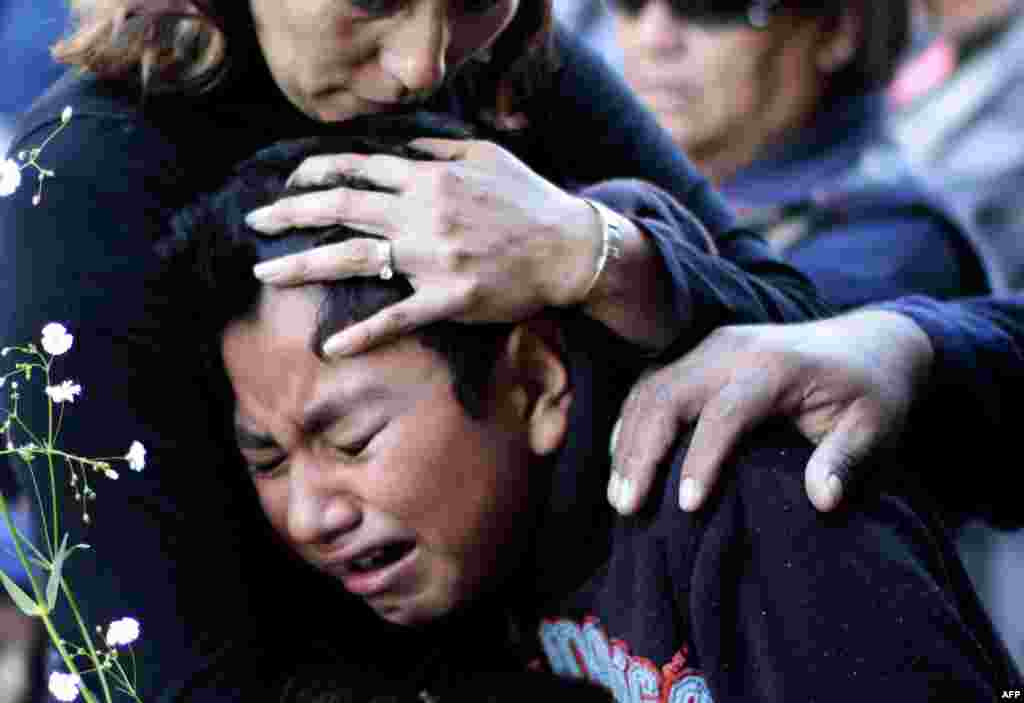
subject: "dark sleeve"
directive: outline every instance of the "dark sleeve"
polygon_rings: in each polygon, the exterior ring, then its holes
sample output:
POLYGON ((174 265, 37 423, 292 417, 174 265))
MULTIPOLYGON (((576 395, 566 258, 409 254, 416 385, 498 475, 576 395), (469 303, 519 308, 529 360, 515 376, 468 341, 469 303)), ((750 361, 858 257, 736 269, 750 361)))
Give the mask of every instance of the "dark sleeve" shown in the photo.
MULTIPOLYGON (((528 162, 542 174, 576 189, 614 178, 643 180, 659 186, 697 217, 714 239, 719 255, 699 263, 683 261, 668 266, 674 277, 681 269, 698 268, 709 274, 678 284, 690 286, 695 303, 694 318, 723 319, 729 321, 800 321, 820 315, 826 311, 808 280, 774 254, 762 238, 750 232, 736 229, 732 215, 719 195, 676 148, 671 139, 603 60, 564 31, 557 34, 562 65, 548 91, 538 96, 529 116, 534 140, 528 162)), ((695 246, 691 252, 704 251, 702 242, 691 239, 691 228, 674 231, 675 236, 695 246)), ((682 249, 674 253, 684 257, 682 249)))
POLYGON ((975 252, 961 240, 960 233, 946 220, 923 213, 894 211, 830 225, 786 252, 788 260, 815 283, 820 294, 835 308, 843 310, 914 294, 923 294, 942 299, 988 293, 975 252))
POLYGON ((803 473, 811 448, 787 428, 762 431, 738 456, 736 470, 726 470, 729 482, 706 510, 702 537, 696 549, 688 598, 699 664, 711 683, 715 700, 736 701, 995 700, 1002 690, 1021 688, 1021 678, 982 608, 943 528, 934 518, 921 491, 909 483, 897 486, 898 465, 878 465, 880 480, 842 510, 828 514, 817 513, 805 497, 803 473))
MULTIPOLYGON (((66 411, 57 446, 88 457, 121 457, 136 439, 150 448, 149 465, 142 473, 130 472, 125 464, 115 465, 121 479, 112 482, 90 473, 88 477, 98 496, 88 507, 92 525, 85 529, 80 508, 66 492, 62 527, 71 531, 71 543, 91 543, 93 551, 75 553, 66 570, 89 623, 105 626, 113 619, 130 615, 142 621, 142 637, 136 649, 142 697, 149 697, 164 680, 178 673, 191 645, 183 631, 175 596, 176 568, 166 527, 177 518, 165 498, 161 475, 170 475, 154 432, 136 418, 135 405, 160 394, 157 384, 130 384, 132 358, 119 347, 126 326, 139 312, 145 274, 153 259, 149 242, 165 221, 166 198, 176 191, 175 153, 157 134, 126 118, 79 113, 43 151, 39 161, 56 175, 45 180, 40 204, 31 204, 37 181, 29 170, 18 192, 0 202, 0 345, 38 343, 42 326, 52 320, 63 323, 75 337, 72 349, 53 364, 54 381, 71 378, 83 386, 82 394, 66 411)), ((37 432, 45 432, 45 400, 39 383, 23 383, 21 414, 37 432)), ((37 146, 54 130, 55 116, 33 118, 39 121, 20 136, 11 151, 37 146)), ((79 642, 63 609, 57 618, 66 639, 79 642)), ((59 486, 67 485, 67 467, 60 465, 59 486)), ((179 408, 183 420, 202 408, 179 408)))
POLYGON ((998 468, 1005 465, 999 458, 1018 456, 1019 413, 1024 392, 1024 295, 1018 294, 1003 298, 978 298, 954 302, 940 302, 922 297, 909 297, 880 307, 910 316, 929 336, 935 355, 926 394, 914 404, 906 445, 924 457, 932 457, 926 480, 950 511, 963 517, 981 516, 997 524, 1020 527, 1024 521, 1017 492, 1007 490, 1009 475, 998 468), (979 458, 989 459, 982 464, 992 469, 969 480, 963 476, 964 467, 977 467, 979 458), (942 438, 959 438, 955 441, 938 442, 942 438))
MULTIPOLYGON (((746 275, 738 265, 716 254, 716 245, 701 222, 665 191, 647 182, 636 180, 614 180, 583 188, 579 194, 599 201, 632 219, 656 244, 674 284, 674 301, 677 318, 685 319, 687 312, 683 306, 691 306, 697 312, 690 326, 663 356, 670 359, 689 349, 720 325, 790 319, 786 301, 781 298, 768 277, 746 275)), ((777 265, 780 271, 787 270, 784 265, 765 260, 764 267, 777 265)))

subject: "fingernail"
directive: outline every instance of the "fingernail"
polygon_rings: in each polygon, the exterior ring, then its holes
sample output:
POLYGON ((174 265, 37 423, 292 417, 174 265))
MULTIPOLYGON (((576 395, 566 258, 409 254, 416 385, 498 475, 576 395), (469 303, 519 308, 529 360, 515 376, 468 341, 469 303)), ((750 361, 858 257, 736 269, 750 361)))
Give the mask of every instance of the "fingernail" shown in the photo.
POLYGON ((631 514, 635 509, 634 503, 635 499, 635 486, 633 480, 628 477, 620 475, 619 487, 616 506, 618 511, 624 515, 631 514))
POLYGON ((609 452, 612 457, 614 457, 618 438, 621 427, 621 418, 616 421, 611 432, 609 444, 609 452))
POLYGON ((834 473, 830 473, 825 480, 825 498, 828 504, 828 509, 833 509, 841 502, 843 495, 843 484, 841 479, 834 473))
POLYGON ((256 264, 253 269, 254 276, 263 281, 271 281, 284 273, 287 267, 287 263, 280 259, 275 259, 256 264))
POLYGON ((335 335, 328 339, 324 344, 322 350, 324 355, 328 357, 342 356, 346 355, 349 351, 350 346, 346 339, 341 335, 335 335))
POLYGON ((679 501, 681 509, 688 512, 692 512, 697 509, 700 500, 702 495, 702 485, 696 478, 688 477, 683 480, 680 491, 680 499, 679 501))
POLYGON ((271 207, 265 206, 247 214, 245 218, 246 224, 251 228, 262 231, 268 231, 273 229, 270 213, 271 207))
POLYGON ((607 493, 608 502, 618 511, 619 509, 620 476, 617 472, 612 471, 609 478, 607 493))

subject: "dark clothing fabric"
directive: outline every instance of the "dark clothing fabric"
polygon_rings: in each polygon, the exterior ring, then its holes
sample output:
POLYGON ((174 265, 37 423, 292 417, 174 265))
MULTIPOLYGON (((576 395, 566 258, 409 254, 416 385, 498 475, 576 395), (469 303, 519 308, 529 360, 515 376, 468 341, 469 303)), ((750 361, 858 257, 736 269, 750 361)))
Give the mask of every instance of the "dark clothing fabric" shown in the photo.
POLYGON ((982 298, 953 302, 940 302, 918 296, 888 303, 882 307, 908 315, 927 332, 936 353, 926 395, 918 400, 912 412, 906 445, 919 455, 924 465, 938 468, 940 473, 928 478, 931 490, 940 497, 952 516, 966 519, 980 516, 999 526, 1024 527, 1024 518, 1017 493, 1003 488, 1006 477, 994 467, 991 476, 967 477, 983 456, 986 466, 997 467, 1019 455, 1019 410, 1024 393, 1024 296, 1017 294, 1003 298, 982 298))
POLYGON ((648 700, 741 701, 867 700, 877 698, 915 700, 986 700, 1022 685, 1020 676, 979 604, 927 494, 899 471, 900 456, 880 459, 877 480, 836 514, 819 514, 805 497, 803 473, 812 449, 792 428, 772 425, 751 435, 723 470, 723 482, 706 508, 694 516, 678 510, 678 488, 685 440, 663 472, 662 491, 646 512, 630 520, 616 517, 589 488, 594 472, 607 472, 607 424, 600 418, 615 416, 616 389, 628 372, 608 373, 609 359, 602 355, 573 359, 575 369, 600 368, 601 378, 573 375, 574 389, 585 389, 573 413, 572 439, 561 456, 548 505, 552 521, 539 532, 535 572, 542 601, 540 632, 545 658, 556 672, 596 680, 613 689, 619 702, 648 700))
POLYGON ((788 260, 813 280, 824 297, 837 308, 843 309, 917 293, 944 299, 1001 290, 1002 276, 948 203, 914 177, 900 151, 884 134, 884 102, 881 96, 869 95, 837 100, 825 107, 794 141, 779 146, 723 184, 723 194, 737 210, 743 222, 765 235, 788 260))
MULTIPOLYGON (((39 144, 52 131, 65 105, 75 110, 71 124, 44 149, 40 162, 56 174, 46 181, 40 205, 30 205, 35 183, 30 178, 15 195, 0 202, 0 331, 14 342, 36 339, 44 323, 61 320, 76 336, 74 350, 60 360, 60 374, 81 382, 85 389, 65 421, 61 443, 79 453, 101 457, 125 451, 134 439, 150 448, 150 465, 141 475, 122 473, 121 481, 101 483, 90 530, 82 536, 75 508, 64 518, 77 539, 97 547, 90 555, 77 554, 67 568, 90 622, 103 623, 128 614, 140 616, 144 633, 137 650, 143 697, 192 668, 198 640, 216 645, 239 624, 250 625, 249 586, 240 582, 242 526, 225 520, 233 504, 253 500, 244 487, 235 492, 219 490, 209 476, 236 459, 232 451, 207 439, 224 420, 191 370, 173 362, 155 373, 134 372, 140 360, 125 353, 124 326, 145 314, 142 292, 155 263, 151 243, 166 235, 169 214, 223 182, 232 165, 274 140, 326 133, 339 128, 315 123, 295 111, 276 88, 261 57, 235 56, 233 80, 197 98, 150 96, 142 107, 136 87, 69 76, 53 88, 23 120, 12 152, 39 144), (140 421, 138 407, 160 404, 171 426, 140 421), (203 525, 201 537, 185 537, 193 525, 203 525), (211 571, 197 567, 203 559, 218 566, 211 571), (176 499, 188 495, 187 508, 176 499)), ((721 259, 711 252, 704 230, 688 217, 657 226, 658 213, 644 215, 676 278, 681 303, 692 299, 695 324, 678 343, 684 347, 722 321, 802 320, 824 311, 807 280, 777 259, 759 237, 733 228, 729 211, 601 62, 565 35, 558 37, 564 66, 528 108, 531 127, 519 136, 493 135, 542 175, 563 186, 579 187, 611 177, 639 178, 657 183, 690 209, 717 240, 721 259)), ((480 107, 457 81, 434 100, 432 107, 475 123, 480 107)), ((255 569, 255 579, 265 582, 280 576, 255 569)))
POLYGON ((28 109, 34 100, 60 76, 64 69, 51 58, 49 51, 50 45, 60 38, 66 27, 68 16, 67 4, 59 0, 1 0, 0 5, 0 46, 4 46, 3 57, 0 61, 0 71, 4 75, 3 89, 0 99, 0 127, 7 123, 12 125, 16 117, 28 109))
MULTIPOLYGON (((978 602, 926 494, 894 468, 898 458, 886 459, 884 485, 873 485, 839 512, 821 515, 806 501, 802 474, 812 448, 790 428, 767 426, 740 448, 710 504, 696 516, 679 511, 677 490, 685 442, 677 448, 652 506, 636 518, 620 519, 605 503, 602 478, 608 474, 607 438, 619 404, 637 372, 634 358, 590 320, 577 320, 569 324, 569 366, 574 394, 569 433, 552 469, 549 491, 538 501, 539 517, 531 554, 497 594, 448 621, 416 633, 352 617, 344 640, 357 640, 361 648, 395 642, 378 667, 400 659, 406 680, 398 684, 380 669, 364 670, 360 656, 343 643, 328 656, 307 647, 305 672, 342 667, 344 686, 363 693, 343 700, 414 700, 419 691, 449 701, 463 671, 514 670, 518 665, 591 681, 611 691, 617 703, 648 701, 857 701, 896 698, 918 701, 990 700, 1023 684, 978 602)), ((256 655, 275 662, 271 653, 242 649, 225 655, 172 700, 176 703, 242 702, 255 689, 242 673, 256 655)), ((279 691, 280 669, 260 669, 262 690, 279 691)))

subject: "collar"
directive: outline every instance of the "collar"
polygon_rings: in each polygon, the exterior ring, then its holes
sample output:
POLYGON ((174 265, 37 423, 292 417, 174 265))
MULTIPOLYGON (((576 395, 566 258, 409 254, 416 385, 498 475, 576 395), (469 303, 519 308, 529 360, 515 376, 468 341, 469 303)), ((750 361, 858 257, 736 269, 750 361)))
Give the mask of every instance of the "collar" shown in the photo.
POLYGON ((855 169, 867 147, 884 139, 884 96, 873 93, 849 98, 839 98, 828 102, 819 112, 809 126, 799 132, 796 138, 771 150, 721 186, 726 199, 739 209, 793 205, 813 199, 822 191, 826 191, 840 183, 855 169))
POLYGON ((574 394, 567 437, 548 470, 548 492, 539 498, 539 514, 533 538, 530 607, 559 600, 581 586, 608 557, 611 545, 612 528, 616 514, 607 501, 607 483, 610 472, 609 440, 623 400, 645 364, 642 353, 615 335, 600 323, 578 314, 563 325, 564 338, 571 341, 566 352, 574 394))

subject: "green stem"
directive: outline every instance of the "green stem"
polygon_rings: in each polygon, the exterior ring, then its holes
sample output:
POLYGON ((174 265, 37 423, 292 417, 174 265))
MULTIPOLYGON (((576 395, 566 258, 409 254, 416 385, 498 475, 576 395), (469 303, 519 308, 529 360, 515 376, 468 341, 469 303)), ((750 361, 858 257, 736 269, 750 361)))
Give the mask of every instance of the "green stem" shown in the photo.
MULTIPOLYGON (((51 497, 52 525, 53 553, 56 554, 59 547, 58 541, 59 529, 59 521, 57 495, 56 476, 52 452, 47 450, 47 458, 50 481, 51 497)), ((55 439, 53 431, 53 402, 48 398, 47 402, 48 410, 48 436, 47 449, 50 450, 54 447, 55 439)), ((46 384, 49 385, 50 380, 49 367, 47 364, 46 371, 46 384)))
POLYGON ((61 588, 67 599, 69 607, 82 634, 88 653, 89 658, 97 670, 96 672, 103 690, 105 699, 108 703, 112 703, 111 695, 105 672, 101 667, 98 655, 93 645, 91 635, 81 616, 80 612, 69 585, 66 580, 61 578, 61 588))
MULTIPOLYGON (((40 617, 53 643, 65 664, 68 668, 69 672, 81 678, 81 674, 64 647, 62 639, 56 631, 48 612, 40 606, 40 617)), ((30 582, 37 606, 46 602, 40 587, 17 539, 12 539, 19 560, 30 582)), ((7 526, 13 536, 16 532, 4 496, 0 492, 0 511, 7 526)), ((92 692, 81 681, 80 692, 87 703, 99 703, 92 692)), ((106 701, 112 703, 108 691, 106 701)), ((62 578, 62 585, 66 586, 62 578)), ((82 626, 83 632, 88 634, 82 626)), ((101 675, 101 682, 105 682, 101 675)))
MULTIPOLYGON (((126 671, 117 657, 113 658, 113 662, 119 671, 121 679, 124 684, 124 691, 134 700, 138 703, 142 701, 139 699, 135 690, 134 674, 130 680, 126 671)), ((134 673, 134 655, 129 648, 132 659, 134 673)))
POLYGON ((22 431, 26 434, 31 443, 41 447, 43 445, 38 438, 25 423, 19 415, 15 414, 12 417, 20 427, 22 431))
MULTIPOLYGON (((37 149, 39 153, 65 128, 68 123, 62 121, 58 126, 37 149)), ((31 161, 34 163, 34 159, 31 161)))

